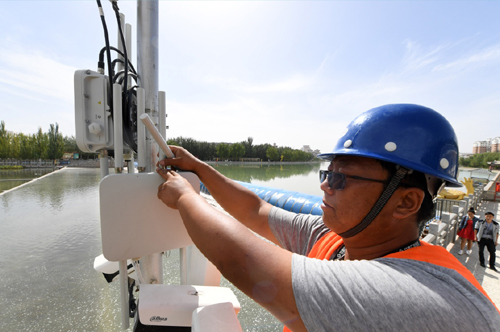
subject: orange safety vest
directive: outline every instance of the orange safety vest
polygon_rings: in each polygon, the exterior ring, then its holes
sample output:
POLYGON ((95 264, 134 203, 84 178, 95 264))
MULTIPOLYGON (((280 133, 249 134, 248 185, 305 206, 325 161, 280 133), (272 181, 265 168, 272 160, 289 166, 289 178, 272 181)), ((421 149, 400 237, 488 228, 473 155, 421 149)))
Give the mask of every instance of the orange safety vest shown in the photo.
MULTIPOLYGON (((420 240, 421 245, 404 251, 389 254, 382 257, 390 258, 410 259, 429 263, 454 270, 460 274, 484 294, 487 299, 499 310, 470 271, 445 249, 441 247, 432 245, 420 240)), ((330 231, 316 242, 308 255, 309 258, 314 258, 324 260, 329 260, 335 251, 343 245, 343 239, 337 234, 331 231, 330 231)), ((292 332, 285 326, 283 332, 292 332)))

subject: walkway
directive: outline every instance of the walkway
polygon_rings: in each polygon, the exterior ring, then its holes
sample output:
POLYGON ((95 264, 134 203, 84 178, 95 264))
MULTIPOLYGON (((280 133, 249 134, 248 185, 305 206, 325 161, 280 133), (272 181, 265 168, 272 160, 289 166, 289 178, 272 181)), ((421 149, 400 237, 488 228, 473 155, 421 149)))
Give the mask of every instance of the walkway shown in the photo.
MULTIPOLYGON (((460 238, 457 237, 457 239, 454 244, 452 242, 447 248, 461 263, 471 271, 498 308, 500 308, 500 272, 496 272, 488 268, 488 260, 489 254, 486 248, 484 248, 486 268, 480 267, 477 242, 473 244, 471 256, 465 255, 465 249, 463 255, 458 255, 460 248, 460 238)), ((477 208, 476 214, 482 219, 484 218, 484 213, 489 211, 494 213, 494 220, 500 220, 500 206, 499 202, 483 201, 481 205, 477 208)), ((498 250, 500 246, 497 246, 497 255, 496 266, 499 271, 500 269, 500 263, 498 250)))

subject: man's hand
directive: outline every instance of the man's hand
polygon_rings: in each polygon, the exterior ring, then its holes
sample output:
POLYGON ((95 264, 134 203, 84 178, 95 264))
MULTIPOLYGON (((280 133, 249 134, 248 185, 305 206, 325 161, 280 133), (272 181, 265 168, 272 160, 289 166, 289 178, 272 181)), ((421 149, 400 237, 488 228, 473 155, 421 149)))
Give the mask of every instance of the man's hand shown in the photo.
POLYGON ((163 167, 172 166, 173 168, 188 171, 192 171, 196 173, 196 169, 202 162, 182 147, 173 146, 169 146, 176 158, 169 158, 161 160, 157 163, 157 167, 159 168, 163 167))
POLYGON ((173 209, 177 209, 177 204, 182 198, 191 194, 197 194, 189 182, 183 177, 176 172, 163 169, 157 169, 157 173, 166 181, 159 186, 158 189, 157 197, 162 200, 164 204, 173 209))

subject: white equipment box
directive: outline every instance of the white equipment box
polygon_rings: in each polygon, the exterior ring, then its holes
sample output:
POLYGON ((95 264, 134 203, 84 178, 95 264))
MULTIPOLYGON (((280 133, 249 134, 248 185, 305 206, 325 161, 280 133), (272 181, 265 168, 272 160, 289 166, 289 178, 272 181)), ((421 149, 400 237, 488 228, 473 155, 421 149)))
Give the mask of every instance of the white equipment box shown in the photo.
POLYGON ((187 327, 192 325, 192 320, 193 312, 199 308, 219 303, 231 303, 236 314, 240 311, 241 307, 239 302, 231 289, 224 287, 196 286, 190 285, 163 285, 141 284, 140 287, 138 310, 141 324, 150 325, 187 327))
POLYGON ((75 125, 76 141, 79 148, 85 152, 95 152, 101 149, 113 149, 113 126, 111 112, 108 103, 108 86, 107 77, 91 70, 77 70, 74 76, 75 102, 75 125))

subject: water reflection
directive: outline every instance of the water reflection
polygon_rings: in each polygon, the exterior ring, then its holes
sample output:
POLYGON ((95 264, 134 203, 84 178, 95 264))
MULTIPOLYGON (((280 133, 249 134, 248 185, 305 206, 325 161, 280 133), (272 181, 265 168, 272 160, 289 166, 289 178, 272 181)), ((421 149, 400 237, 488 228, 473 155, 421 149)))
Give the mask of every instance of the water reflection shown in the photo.
POLYGON ((0 278, 5 286, 0 292, 2 297, 10 302, 0 313, 0 331, 120 331, 120 325, 116 301, 119 291, 116 286, 109 287, 105 281, 92 267, 93 259, 101 253, 98 195, 99 170, 73 169, 65 169, 6 193, 0 196, 3 207, 0 211, 0 250, 3 254, 0 263, 0 278))
POLYGON ((300 192, 306 194, 320 196, 324 195, 320 188, 318 173, 319 169, 328 167, 328 163, 320 162, 315 163, 291 164, 278 165, 274 164, 250 165, 237 165, 219 164, 211 165, 221 173, 234 180, 280 189, 300 192))
MULTIPOLYGON (((57 171, 49 177, 45 177, 37 180, 29 184, 29 190, 23 187, 18 189, 23 192, 23 198, 33 198, 37 206, 45 207, 48 203, 52 209, 59 210, 64 209, 64 199, 71 201, 76 200, 75 195, 79 196, 89 190, 96 190, 100 179, 100 174, 94 170, 77 169, 73 168, 66 169, 57 171)), ((10 203, 16 194, 11 195, 2 195, 3 208, 8 212, 10 208, 10 203)), ((86 198, 86 195, 81 196, 86 198)))
POLYGON ((0 193, 2 192, 18 186, 31 180, 40 177, 53 171, 53 168, 45 168, 43 169, 30 169, 8 170, 0 170, 0 193))
POLYGON ((315 170, 319 170, 320 161, 317 163, 291 164, 280 165, 274 164, 259 164, 253 165, 241 164, 237 165, 223 164, 214 164, 213 167, 226 176, 232 179, 245 182, 252 183, 253 180, 268 181, 278 178, 288 178, 297 175, 307 174, 315 170))

